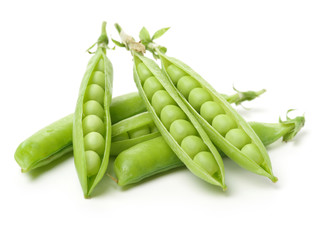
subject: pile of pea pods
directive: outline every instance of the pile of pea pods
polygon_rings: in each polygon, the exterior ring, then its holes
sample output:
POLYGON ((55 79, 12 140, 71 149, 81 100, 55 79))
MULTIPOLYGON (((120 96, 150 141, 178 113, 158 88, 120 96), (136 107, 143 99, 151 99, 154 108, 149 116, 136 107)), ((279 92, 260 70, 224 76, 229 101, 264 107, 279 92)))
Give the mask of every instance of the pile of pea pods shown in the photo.
POLYGON ((120 186, 137 183, 150 176, 178 167, 186 166, 193 175, 226 191, 225 174, 223 157, 232 159, 242 168, 276 182, 277 178, 273 173, 271 162, 265 147, 281 138, 285 141, 291 140, 305 124, 304 115, 273 123, 247 122, 237 113, 232 104, 238 105, 244 101, 250 101, 261 95, 265 90, 257 91, 237 92, 231 96, 218 93, 214 88, 189 66, 175 58, 167 56, 165 47, 157 45, 154 40, 162 36, 169 28, 161 29, 151 36, 144 27, 140 33, 140 42, 136 42, 133 37, 127 35, 119 25, 114 24, 122 41, 112 40, 116 46, 125 48, 133 59, 133 75, 138 91, 112 98, 113 78, 113 67, 107 55, 109 41, 106 31, 106 22, 103 22, 101 34, 96 44, 97 49, 90 59, 80 87, 75 112, 53 123, 37 132, 19 145, 14 156, 22 171, 28 172, 51 163, 73 151, 75 166, 84 196, 88 199, 101 179, 107 174, 120 186), (116 158, 113 163, 113 173, 106 173, 110 157, 116 158), (156 59, 151 59, 145 56, 145 51, 150 51, 156 59), (160 60, 160 66, 156 62, 160 60))

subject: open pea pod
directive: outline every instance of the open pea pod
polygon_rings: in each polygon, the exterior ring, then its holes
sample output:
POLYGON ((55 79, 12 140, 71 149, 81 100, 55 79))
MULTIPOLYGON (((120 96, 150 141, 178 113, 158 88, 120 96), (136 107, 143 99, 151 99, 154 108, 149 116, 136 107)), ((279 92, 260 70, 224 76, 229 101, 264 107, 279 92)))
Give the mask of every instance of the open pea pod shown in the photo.
POLYGON ((221 157, 209 138, 200 125, 190 112, 170 83, 169 83, 159 67, 153 60, 145 57, 139 53, 132 51, 134 61, 134 65, 133 69, 135 82, 141 96, 158 129, 166 142, 179 158, 187 167, 195 175, 209 183, 220 186, 225 190, 226 188, 223 162, 221 157), (148 84, 152 80, 152 85, 148 84))
POLYGON ((221 95, 214 90, 212 86, 186 64, 176 59, 166 55, 156 48, 156 51, 161 60, 163 72, 165 73, 171 86, 175 88, 186 105, 200 123, 215 145, 229 157, 242 167, 257 174, 266 176, 276 183, 277 179, 273 174, 270 159, 264 146, 249 124, 239 115, 221 95))
POLYGON ((144 112, 123 120, 113 125, 112 126, 112 137, 111 150, 110 155, 115 156, 121 152, 137 144, 151 139, 160 136, 160 134, 153 121, 153 120, 148 112, 144 112))
POLYGON ((104 22, 102 26, 102 33, 97 43, 97 49, 94 55, 89 62, 79 90, 79 94, 74 115, 73 130, 73 139, 74 159, 75 165, 82 188, 85 197, 89 197, 95 187, 105 174, 109 161, 111 138, 111 120, 109 107, 111 103, 112 92, 113 68, 111 62, 106 56, 106 51, 108 40, 106 33, 106 23, 104 22))

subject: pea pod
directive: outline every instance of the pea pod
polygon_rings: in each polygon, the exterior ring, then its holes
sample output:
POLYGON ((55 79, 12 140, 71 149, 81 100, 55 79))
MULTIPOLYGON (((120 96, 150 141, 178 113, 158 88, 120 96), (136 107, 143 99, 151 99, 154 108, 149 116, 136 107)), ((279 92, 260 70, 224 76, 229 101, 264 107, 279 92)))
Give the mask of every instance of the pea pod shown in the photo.
POLYGON ((176 92, 166 80, 160 69, 155 62, 132 50, 134 61, 134 80, 141 96, 145 103, 147 108, 153 119, 155 124, 166 142, 179 158, 187 167, 191 172, 200 178, 212 184, 220 186, 225 190, 226 186, 224 180, 224 168, 222 160, 217 150, 212 143, 197 121, 185 106, 176 92), (160 85, 160 89, 156 88, 149 88, 145 87, 150 78, 160 85), (187 145, 182 144, 189 138, 187 145), (148 92, 152 96, 148 100, 148 92), (167 109, 171 107, 174 109, 167 109))
POLYGON ((75 165, 82 188, 85 197, 89 197, 95 187, 105 174, 108 165, 111 139, 111 120, 109 107, 110 107, 112 95, 112 87, 113 71, 112 64, 106 56, 106 51, 108 40, 106 33, 106 23, 103 21, 102 29, 102 33, 97 43, 97 49, 95 54, 89 62, 79 90, 79 94, 74 115, 73 128, 73 139, 74 159, 75 165))
MULTIPOLYGON (((73 150, 72 145, 72 136, 73 114, 71 114, 45 127, 22 142, 17 148, 14 156, 21 169, 22 172, 27 172, 50 163, 73 150)), ((113 98, 110 107, 110 112, 112 124, 114 124, 137 114, 144 112, 147 114, 145 106, 141 98, 137 92, 133 92, 113 98)), ((111 155, 115 155, 129 147, 146 140, 159 135, 159 133, 151 133, 151 135, 122 141, 115 141, 111 146, 111 155)), ((236 104, 245 100, 251 100, 259 96, 263 91, 256 92, 254 91, 247 91, 245 92, 241 92, 231 95, 221 94, 231 103, 236 103, 236 104)), ((134 119, 124 121, 122 124, 131 124, 130 121, 138 121, 134 119)), ((112 137, 116 137, 112 126, 112 137)), ((149 122, 153 122, 151 117, 149 122)), ((120 124, 115 127, 119 128, 120 124)))
POLYGON ((266 150, 258 137, 252 129, 246 122, 230 105, 224 98, 213 89, 211 85, 184 63, 174 58, 169 57, 157 50, 162 63, 162 68, 173 85, 180 92, 180 96, 203 127, 211 139, 217 147, 238 164, 244 168, 257 174, 266 176, 276 183, 277 179, 273 174, 270 160, 266 150), (186 82, 187 78, 196 84, 190 87, 186 82), (182 78, 177 76, 182 73, 182 78))
MULTIPOLYGON (((185 165, 180 161, 176 155, 167 144, 161 136, 153 139, 140 143, 120 153, 115 160, 114 165, 114 171, 118 180, 118 185, 123 186, 139 182, 144 179, 157 174, 178 167, 185 165)), ((249 122, 250 125, 266 147, 281 138, 285 141, 291 140, 300 130, 304 125, 305 120, 303 116, 299 116, 291 120, 288 116, 286 121, 281 121, 278 123, 271 123, 249 122)))

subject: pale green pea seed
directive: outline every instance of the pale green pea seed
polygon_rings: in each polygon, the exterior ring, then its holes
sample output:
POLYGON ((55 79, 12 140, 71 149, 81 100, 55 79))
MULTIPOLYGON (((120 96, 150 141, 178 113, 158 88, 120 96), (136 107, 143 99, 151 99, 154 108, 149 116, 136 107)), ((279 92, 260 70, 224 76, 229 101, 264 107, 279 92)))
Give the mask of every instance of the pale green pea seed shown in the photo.
POLYGON ((186 98, 188 98, 190 92, 195 88, 200 87, 200 85, 198 81, 193 78, 189 76, 182 76, 184 77, 180 78, 177 84, 177 88, 182 95, 186 98))
POLYGON ((193 159, 196 154, 203 151, 208 151, 208 148, 201 138, 197 136, 188 136, 184 138, 181 143, 181 146, 186 153, 193 159))
POLYGON ((96 72, 93 72, 90 83, 92 84, 96 84, 100 86, 101 87, 103 88, 101 89, 105 89, 105 76, 103 72, 99 71, 94 71, 96 72))
POLYGON ((143 64, 142 62, 137 65, 137 72, 142 83, 143 84, 147 78, 152 77, 150 76, 154 76, 153 75, 150 70, 146 67, 144 63, 143 64))
POLYGON ((175 85, 177 85, 178 80, 185 75, 187 74, 182 70, 176 66, 172 64, 169 67, 168 65, 167 72, 170 78, 174 84, 175 85))
POLYGON ((104 153, 105 145, 105 141, 102 135, 96 132, 89 132, 84 138, 84 144, 86 152, 88 150, 90 150, 95 151, 98 155, 102 156, 104 153))
POLYGON ((150 130, 148 126, 144 126, 128 131, 129 137, 130 139, 135 138, 149 134, 150 134, 150 130))
POLYGON ((178 106, 172 105, 166 105, 162 110, 160 116, 160 118, 164 126, 169 130, 170 126, 175 120, 182 119, 187 119, 186 115, 185 114, 178 106))
POLYGON ((216 116, 220 114, 224 114, 225 113, 222 107, 217 104, 216 102, 212 101, 208 101, 201 105, 200 112, 200 114, 207 122, 211 124, 213 120, 216 116))
POLYGON ((198 134, 196 130, 192 124, 186 120, 178 119, 180 120, 176 120, 171 124, 170 129, 170 133, 174 139, 179 143, 177 144, 181 144, 182 140, 186 137, 190 135, 196 135, 198 134))
POLYGON ((115 142, 124 140, 129 139, 129 136, 127 132, 124 132, 124 133, 117 135, 111 138, 113 139, 110 141, 115 142))
POLYGON ((258 164, 262 164, 263 160, 264 160, 258 148, 255 144, 251 143, 246 145, 241 149, 241 152, 247 156, 249 158, 254 161, 258 164))
POLYGON ((99 155, 95 152, 90 150, 85 152, 86 165, 87 171, 87 176, 89 177, 93 176, 97 174, 100 168, 101 160, 99 155))
POLYGON ((240 149, 247 144, 250 143, 251 140, 243 130, 238 128, 235 128, 228 131, 225 137, 228 142, 229 142, 237 148, 240 149))
POLYGON ((87 88, 85 93, 84 100, 85 102, 90 100, 94 100, 101 104, 103 107, 104 103, 104 89, 98 85, 96 84, 90 84, 87 88))
POLYGON ((170 105, 176 105, 176 103, 170 95, 169 95, 167 91, 163 90, 159 90, 153 95, 151 103, 156 112, 159 117, 161 112, 161 111, 165 106, 170 105))
POLYGON ((212 126, 223 136, 227 135, 226 134, 229 130, 237 127, 237 125, 233 119, 227 115, 225 114, 220 114, 215 117, 212 122, 212 126))
POLYGON ((200 111, 200 108, 202 104, 208 101, 212 101, 213 100, 210 94, 205 89, 201 88, 196 88, 192 90, 191 91, 189 95, 188 100, 192 107, 198 112, 200 111))
POLYGON ((144 83, 143 88, 149 101, 151 101, 153 95, 156 91, 164 89, 163 87, 158 80, 154 77, 149 77, 144 83))
POLYGON ((97 132, 101 134, 103 137, 105 134, 105 127, 103 122, 102 119, 95 115, 89 115, 85 117, 82 122, 83 128, 83 132, 84 136, 88 134, 90 132, 97 132))
POLYGON ((204 169, 211 175, 215 174, 219 169, 219 167, 214 157, 211 153, 207 151, 202 151, 204 152, 200 152, 194 157, 193 161, 203 168, 204 169))
POLYGON ((92 100, 85 102, 84 106, 83 107, 83 115, 86 116, 91 115, 95 115, 102 119, 103 120, 105 115, 103 107, 96 101, 92 100))

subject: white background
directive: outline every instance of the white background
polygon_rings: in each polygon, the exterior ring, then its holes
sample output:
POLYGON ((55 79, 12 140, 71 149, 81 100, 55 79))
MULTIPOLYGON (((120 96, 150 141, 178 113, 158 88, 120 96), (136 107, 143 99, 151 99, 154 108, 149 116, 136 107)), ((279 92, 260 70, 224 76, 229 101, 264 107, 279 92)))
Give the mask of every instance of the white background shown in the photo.
MULTIPOLYGON (((322 33, 322 1, 287 1, 281 0, 259 1, 43 1, 0 1, 0 46, 1 86, 0 103, 1 107, 0 142, 1 150, 0 199, 1 239, 181 239, 185 238, 212 239, 321 239, 321 171, 322 167, 321 148, 321 125, 322 33), (184 168, 160 175, 133 187, 123 190, 107 177, 102 180, 91 200, 84 200, 71 155, 65 160, 44 169, 23 175, 13 157, 16 148, 20 142, 44 126, 74 111, 78 90, 90 56, 85 51, 99 37, 102 20, 108 21, 108 35, 119 39, 113 24, 118 21, 129 34, 136 36, 143 25, 152 32, 169 25, 172 29, 157 42, 168 47, 168 55, 184 61, 211 83, 219 92, 232 93, 232 85, 241 90, 258 90, 264 88, 268 91, 258 100, 244 104, 249 110, 238 107, 238 111, 248 120, 276 122, 280 115, 284 120, 286 111, 291 108, 298 109, 291 116, 305 114, 307 124, 294 140, 286 144, 279 141, 268 148, 275 174, 280 179, 275 185, 266 179, 243 170, 230 160, 225 160, 228 191, 224 192, 199 180, 184 168)), ((114 66, 114 96, 136 91, 132 76, 131 55, 123 49, 107 52, 114 66)))

